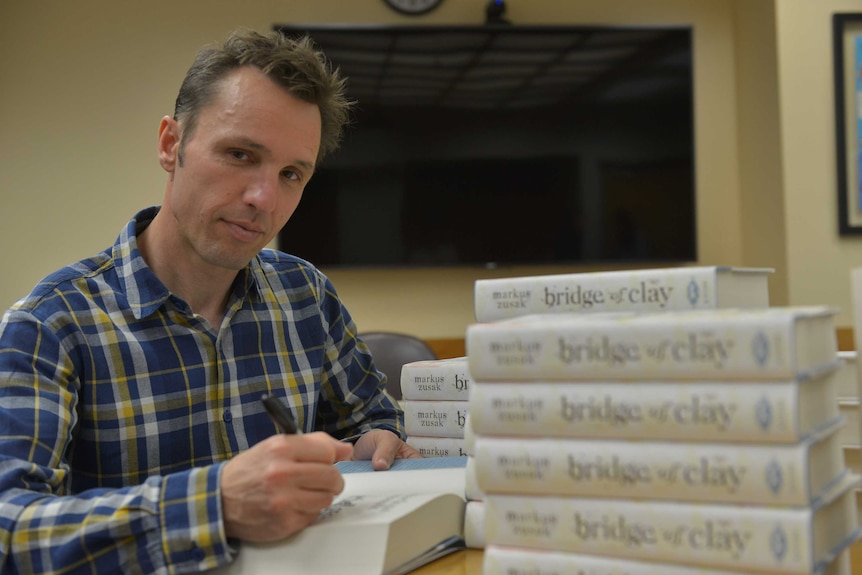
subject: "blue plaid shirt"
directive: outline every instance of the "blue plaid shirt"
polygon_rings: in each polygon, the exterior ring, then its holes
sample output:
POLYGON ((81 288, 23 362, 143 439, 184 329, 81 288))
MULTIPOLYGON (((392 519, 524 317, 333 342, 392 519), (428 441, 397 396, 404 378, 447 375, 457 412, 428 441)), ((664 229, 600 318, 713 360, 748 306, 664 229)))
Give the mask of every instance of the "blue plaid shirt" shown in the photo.
POLYGON ((326 277, 306 261, 266 249, 236 277, 221 327, 211 327, 158 280, 137 250, 136 235, 153 219, 156 207, 140 212, 127 226, 111 249, 52 274, 4 314, 0 327, 0 571, 4 573, 191 573, 230 562, 234 552, 223 531, 219 475, 226 460, 276 432, 258 399, 266 392, 280 396, 293 410, 302 430, 324 430, 337 438, 353 437, 373 428, 389 429, 403 437, 403 414, 385 392, 366 346, 357 340, 355 325, 326 277))

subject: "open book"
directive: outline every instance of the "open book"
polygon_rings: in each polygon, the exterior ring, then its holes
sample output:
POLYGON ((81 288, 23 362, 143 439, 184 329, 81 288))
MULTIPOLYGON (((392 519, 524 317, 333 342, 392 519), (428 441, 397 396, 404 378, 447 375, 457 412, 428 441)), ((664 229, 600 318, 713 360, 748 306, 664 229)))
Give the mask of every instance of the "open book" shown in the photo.
POLYGON ((313 573, 317 575, 394 575, 408 572, 456 550, 464 548, 463 531, 465 503, 465 472, 463 458, 432 458, 409 460, 398 460, 391 470, 383 472, 370 471, 370 462, 345 462, 339 465, 344 475, 345 489, 314 523, 301 532, 283 541, 266 544, 244 543, 236 560, 232 565, 212 572, 221 575, 256 575, 296 573, 313 573), (456 465, 442 468, 438 465, 456 465))

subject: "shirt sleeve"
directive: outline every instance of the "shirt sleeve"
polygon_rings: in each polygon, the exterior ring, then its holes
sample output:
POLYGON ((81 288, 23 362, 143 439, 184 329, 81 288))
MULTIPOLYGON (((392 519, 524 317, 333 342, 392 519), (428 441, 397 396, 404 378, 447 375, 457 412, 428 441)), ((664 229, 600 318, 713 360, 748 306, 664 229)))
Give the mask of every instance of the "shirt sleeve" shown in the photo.
POLYGON ((233 555, 223 530, 219 481, 222 463, 159 477, 149 477, 143 484, 115 489, 95 488, 72 494, 69 458, 77 415, 78 390, 81 383, 62 344, 62 326, 49 329, 28 312, 12 309, 0 320, 0 572, 6 574, 135 572, 140 573, 189 573, 228 563, 233 555))
POLYGON ((322 429, 339 438, 354 438, 372 429, 387 429, 405 440, 403 412, 385 390, 384 375, 376 369, 369 349, 356 338, 357 328, 351 316, 339 298, 331 282, 325 276, 322 280, 321 313, 328 330, 323 373, 322 390, 327 401, 321 405, 318 414, 322 429))

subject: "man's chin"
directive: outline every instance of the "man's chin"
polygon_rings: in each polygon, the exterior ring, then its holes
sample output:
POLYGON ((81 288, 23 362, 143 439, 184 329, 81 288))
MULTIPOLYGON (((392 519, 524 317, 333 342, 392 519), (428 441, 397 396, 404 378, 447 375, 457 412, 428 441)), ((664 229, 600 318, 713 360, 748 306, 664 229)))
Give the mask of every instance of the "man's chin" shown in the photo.
POLYGON ((219 254, 214 254, 206 260, 211 264, 229 271, 237 272, 247 267, 250 261, 259 254, 259 250, 251 254, 238 254, 234 253, 228 254, 223 253, 219 254))

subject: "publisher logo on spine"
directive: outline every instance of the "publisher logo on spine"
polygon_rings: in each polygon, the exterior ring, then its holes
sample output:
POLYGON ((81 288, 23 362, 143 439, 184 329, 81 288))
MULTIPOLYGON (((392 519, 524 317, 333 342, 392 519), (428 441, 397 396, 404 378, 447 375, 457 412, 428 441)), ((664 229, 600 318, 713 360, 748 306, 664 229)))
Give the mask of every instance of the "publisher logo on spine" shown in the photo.
POLYGON ((757 422, 761 429, 765 431, 768 430, 771 425, 773 418, 773 411, 770 403, 766 398, 762 398, 755 404, 755 415, 757 422))
POLYGON ((776 525, 770 537, 770 549, 773 555, 779 562, 782 561, 786 554, 787 550, 787 537, 783 529, 780 525, 776 525))
POLYGON ((770 347, 769 340, 763 332, 757 332, 752 342, 752 354, 758 366, 763 367, 768 361, 770 353, 770 347))
POLYGON ((696 307, 700 297, 700 290, 696 281, 693 278, 689 283, 687 289, 687 296, 688 300, 692 307, 696 307))
POLYGON ((778 494, 782 487, 783 483, 783 475, 781 467, 777 462, 773 460, 767 466, 765 470, 765 477, 766 483, 769 488, 774 494, 778 494))

